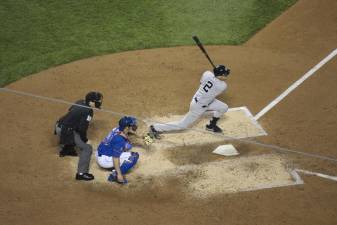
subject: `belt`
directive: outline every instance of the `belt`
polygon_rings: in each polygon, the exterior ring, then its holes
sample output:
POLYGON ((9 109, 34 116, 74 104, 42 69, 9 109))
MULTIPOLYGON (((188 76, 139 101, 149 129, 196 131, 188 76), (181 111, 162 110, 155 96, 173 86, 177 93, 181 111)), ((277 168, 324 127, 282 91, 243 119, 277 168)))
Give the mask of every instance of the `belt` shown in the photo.
POLYGON ((100 157, 104 156, 111 157, 113 156, 109 156, 107 155, 101 154, 97 152, 97 156, 100 157))
MULTIPOLYGON (((196 103, 198 103, 198 99, 195 97, 194 99, 196 103)), ((203 105, 202 108, 204 108, 208 107, 208 105, 203 105)))
POLYGON ((69 126, 65 126, 64 124, 60 124, 58 121, 56 124, 57 128, 58 127, 61 129, 74 130, 74 128, 69 126))

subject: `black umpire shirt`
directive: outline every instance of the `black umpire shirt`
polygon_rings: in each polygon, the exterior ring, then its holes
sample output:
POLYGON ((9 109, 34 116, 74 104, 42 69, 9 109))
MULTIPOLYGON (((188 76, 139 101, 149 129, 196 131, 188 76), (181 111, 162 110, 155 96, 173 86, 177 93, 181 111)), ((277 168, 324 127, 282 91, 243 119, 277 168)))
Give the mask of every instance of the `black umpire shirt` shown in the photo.
POLYGON ((91 108, 85 108, 90 106, 86 104, 85 100, 78 100, 78 101, 74 103, 77 105, 72 105, 69 109, 68 113, 62 117, 61 117, 58 124, 67 128, 71 128, 79 134, 82 140, 82 141, 86 142, 88 141, 87 136, 87 131, 89 124, 89 123, 93 117, 93 109, 91 108), (79 105, 87 106, 85 107, 77 106, 79 105))

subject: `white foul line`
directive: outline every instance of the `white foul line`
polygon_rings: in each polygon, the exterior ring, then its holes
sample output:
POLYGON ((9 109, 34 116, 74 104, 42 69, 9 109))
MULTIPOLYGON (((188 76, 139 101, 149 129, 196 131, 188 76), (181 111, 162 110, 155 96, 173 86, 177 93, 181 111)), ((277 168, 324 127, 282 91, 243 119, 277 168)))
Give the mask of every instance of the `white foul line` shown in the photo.
POLYGON ((334 180, 332 181, 337 181, 337 177, 336 176, 332 176, 324 174, 313 172, 300 169, 296 169, 297 172, 303 173, 309 175, 313 175, 327 179, 334 180))
POLYGON ((264 108, 258 113, 254 116, 254 119, 257 120, 270 110, 273 107, 277 104, 291 92, 296 88, 308 78, 311 76, 325 64, 337 55, 337 48, 333 51, 326 57, 315 66, 311 69, 298 80, 294 83, 285 91, 268 105, 264 108))
MULTIPOLYGON (((228 136, 223 135, 225 134, 219 133, 215 133, 207 131, 203 129, 195 128, 189 128, 185 130, 193 130, 201 133, 205 133, 209 134, 211 133, 215 136, 223 137, 225 141, 226 140, 230 140, 235 142, 253 144, 255 145, 273 149, 273 150, 282 152, 298 154, 301 155, 314 158, 318 158, 318 159, 331 161, 337 163, 337 158, 333 158, 328 156, 324 156, 316 154, 303 152, 301 151, 289 149, 275 145, 261 143, 253 140, 247 139, 239 139, 234 137, 228 136)), ((5 92, 14 94, 19 95, 45 100, 49 102, 59 103, 69 105, 74 105, 74 103, 59 99, 43 96, 37 95, 30 93, 14 90, 6 88, 0 88, 0 92, 5 92)), ((126 114, 120 113, 109 110, 92 108, 94 110, 121 116, 128 115, 126 114)), ((134 116, 135 117, 139 119, 140 119, 146 123, 146 121, 150 121, 145 118, 138 117, 134 116)), ((161 123, 159 121, 149 120, 157 123, 161 123)), ((77 105, 77 106, 86 108, 87 107, 81 105, 77 105)), ((129 115, 127 116, 131 116, 133 115, 129 115)))

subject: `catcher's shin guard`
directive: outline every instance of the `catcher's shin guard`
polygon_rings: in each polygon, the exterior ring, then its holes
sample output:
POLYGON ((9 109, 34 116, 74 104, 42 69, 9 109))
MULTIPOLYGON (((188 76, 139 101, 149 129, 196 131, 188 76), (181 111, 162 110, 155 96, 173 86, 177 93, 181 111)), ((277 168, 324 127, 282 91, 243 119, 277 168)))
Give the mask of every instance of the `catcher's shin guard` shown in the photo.
POLYGON ((140 155, 136 152, 131 152, 131 156, 126 160, 124 161, 120 167, 122 174, 125 174, 126 173, 135 166, 138 160, 139 156, 140 155))

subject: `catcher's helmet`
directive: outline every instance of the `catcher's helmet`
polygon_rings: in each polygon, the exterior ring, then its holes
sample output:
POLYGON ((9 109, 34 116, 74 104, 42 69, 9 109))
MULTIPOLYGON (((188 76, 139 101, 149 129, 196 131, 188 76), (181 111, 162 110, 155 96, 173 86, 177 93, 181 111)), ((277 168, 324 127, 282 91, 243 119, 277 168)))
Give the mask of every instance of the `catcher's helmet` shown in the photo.
POLYGON ((101 108, 103 97, 103 95, 99 92, 90 92, 86 95, 85 100, 87 105, 89 105, 90 102, 94 102, 95 103, 95 107, 97 108, 101 108))
POLYGON ((222 75, 227 77, 230 73, 230 69, 227 68, 223 65, 218 65, 212 70, 214 71, 214 75, 217 76, 222 76, 222 75))
POLYGON ((123 117, 119 120, 119 130, 122 131, 127 127, 131 127, 133 131, 136 131, 138 127, 137 126, 137 122, 136 118, 132 117, 125 116, 123 117))

